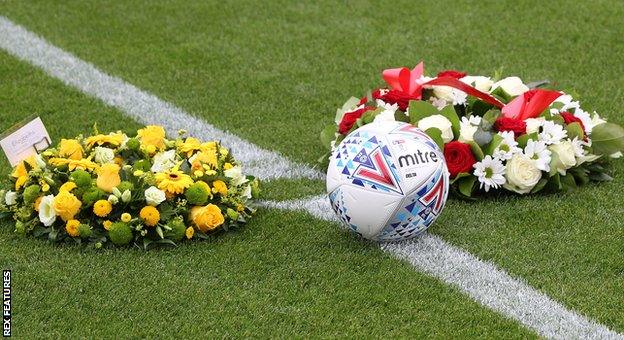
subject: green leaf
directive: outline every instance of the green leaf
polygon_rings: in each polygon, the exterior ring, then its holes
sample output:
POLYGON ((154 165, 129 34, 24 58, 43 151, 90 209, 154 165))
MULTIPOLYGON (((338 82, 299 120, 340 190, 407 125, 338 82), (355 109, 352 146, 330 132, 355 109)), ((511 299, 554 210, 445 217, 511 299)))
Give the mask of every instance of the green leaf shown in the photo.
POLYGON ((452 184, 459 180, 460 179, 465 177, 472 176, 470 173, 463 172, 458 174, 457 175, 454 179, 451 179, 450 183, 452 184))
POLYGON ((439 113, 436 107, 430 103, 426 101, 414 100, 409 101, 409 107, 410 121, 413 125, 417 125, 418 121, 422 119, 439 113))
POLYGON ((485 156, 481 148, 476 142, 473 141, 466 143, 470 145, 472 153, 473 153, 477 161, 479 161, 483 160, 484 156, 485 156))
POLYGON ((576 189, 577 187, 576 180, 575 182, 574 176, 573 176, 569 174, 565 176, 561 176, 561 180, 562 188, 568 192, 570 192, 576 189))
POLYGON ((406 114, 403 112, 399 110, 396 110, 394 116, 396 121, 407 122, 405 123, 410 123, 410 117, 406 114))
POLYGON ((599 172, 601 173, 590 173, 589 178, 590 180, 600 182, 604 182, 613 180, 613 178, 607 174, 603 172, 599 172))
POLYGON ((436 128, 430 128, 425 131, 426 134, 434 140, 442 152, 444 149, 444 142, 441 135, 442 134, 440 130, 436 128))
POLYGON ((491 94, 492 95, 499 98, 503 103, 507 103, 511 101, 512 97, 504 91, 501 87, 497 87, 491 94))
POLYGON ((542 190, 548 182, 548 180, 544 178, 541 178, 538 182, 530 192, 531 193, 536 193, 542 190))
POLYGON ((457 138, 458 138, 460 134, 460 125, 459 118, 457 114, 457 113, 452 105, 447 105, 438 113, 445 117, 451 122, 452 126, 453 133, 456 139, 457 138))
POLYGON ((336 125, 328 125, 321 131, 320 136, 320 140, 322 145, 327 149, 331 149, 331 142, 335 139, 336 129, 337 131, 336 125))
POLYGON ((345 102, 341 108, 337 109, 337 110, 335 118, 335 123, 337 124, 341 121, 343 117, 345 112, 350 111, 357 107, 358 102, 361 100, 355 97, 351 97, 345 102))
POLYGON ((589 183, 590 179, 588 173, 588 171, 582 168, 578 167, 577 168, 573 168, 568 170, 568 174, 569 172, 574 178, 578 184, 583 185, 589 183))
POLYGON ((458 186, 459 192, 465 196, 470 197, 472 196, 473 189, 477 178, 475 176, 469 175, 471 176, 461 178, 458 182, 458 186))
POLYGON ((504 140, 503 137, 497 134, 494 134, 491 142, 486 146, 484 151, 486 155, 492 155, 494 151, 501 143, 504 140))
POLYGON ((164 237, 162 229, 160 226, 156 226, 156 228, 155 228, 157 233, 161 239, 164 239, 164 237))
POLYGON ((494 125, 495 121, 500 117, 501 113, 502 112, 498 109, 490 109, 483 115, 482 119, 486 121, 492 125, 494 125))
POLYGON ((567 125, 566 128, 568 136, 568 138, 572 140, 576 137, 579 140, 583 140, 584 136, 584 132, 582 127, 581 126, 578 122, 574 122, 572 123, 567 125))
POLYGON ((474 103, 471 105, 472 109, 472 115, 479 116, 483 116, 488 113, 487 112, 493 108, 493 105, 492 105, 481 100, 474 100, 474 103))
POLYGON ((610 155, 619 151, 624 151, 624 128, 616 124, 610 123, 603 123, 596 126, 592 129, 592 147, 595 154, 600 155, 610 155))
POLYGON ((524 134, 518 137, 516 141, 518 142, 518 146, 523 149, 525 148, 529 140, 532 140, 537 141, 538 139, 538 134, 534 132, 535 133, 528 134, 524 134))

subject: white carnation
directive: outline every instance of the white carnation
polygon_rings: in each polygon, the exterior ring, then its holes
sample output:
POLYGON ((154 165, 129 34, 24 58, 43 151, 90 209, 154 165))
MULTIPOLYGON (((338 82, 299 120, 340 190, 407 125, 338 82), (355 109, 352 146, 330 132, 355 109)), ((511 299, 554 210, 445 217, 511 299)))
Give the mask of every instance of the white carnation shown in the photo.
POLYGON ((145 199, 148 205, 153 206, 158 206, 158 205, 166 200, 166 196, 165 192, 161 190, 154 186, 150 186, 144 193, 145 199))
POLYGON ((439 114, 426 117, 418 121, 418 128, 424 131, 430 128, 436 128, 440 130, 442 134, 442 138, 445 144, 452 141, 454 137, 452 129, 452 123, 445 117, 439 114))
POLYGON ((39 210, 38 214, 39 216, 39 220, 47 227, 51 226, 56 220, 57 216, 56 210, 54 208, 54 202, 55 198, 54 195, 48 195, 43 197, 39 206, 39 210))

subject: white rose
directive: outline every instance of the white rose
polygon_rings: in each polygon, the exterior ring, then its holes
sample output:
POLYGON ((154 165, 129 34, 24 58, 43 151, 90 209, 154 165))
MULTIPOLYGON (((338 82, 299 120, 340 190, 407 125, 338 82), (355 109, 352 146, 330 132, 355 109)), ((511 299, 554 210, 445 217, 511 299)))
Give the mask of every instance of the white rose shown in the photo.
POLYGON ((166 196, 165 192, 161 190, 154 186, 151 186, 146 190, 144 194, 147 204, 153 206, 158 206, 158 205, 166 200, 166 196))
POLYGON ((445 144, 452 141, 454 137, 452 129, 452 124, 445 116, 439 115, 434 115, 421 119, 418 123, 418 128, 424 131, 430 128, 435 128, 439 129, 442 133, 442 138, 445 144))
POLYGON ((172 169, 176 164, 176 150, 170 150, 163 152, 159 153, 154 156, 154 163, 150 170, 155 173, 163 172, 172 169))
POLYGON ((541 179, 542 173, 536 166, 534 161, 521 154, 515 154, 506 164, 505 176, 508 182, 503 185, 506 189, 514 191, 521 194, 526 194, 530 192, 541 179))
POLYGON ((503 89, 505 92, 511 96, 517 96, 522 94, 528 91, 529 89, 522 81, 519 77, 508 77, 501 80, 497 82, 493 85, 492 90, 493 90, 499 87, 503 89))
POLYGON ((488 93, 492 87, 494 83, 491 79, 490 77, 480 76, 466 76, 466 77, 459 79, 466 84, 473 85, 477 90, 488 93))
POLYGON ((235 166, 225 171, 224 170, 224 175, 232 179, 232 182, 234 186, 239 186, 247 182, 248 181, 246 177, 242 174, 242 168, 239 166, 235 166))
POLYGON ((566 175, 566 170, 576 165, 576 161, 574 147, 570 140, 566 139, 560 143, 551 145, 548 147, 552 152, 556 153, 557 157, 552 157, 551 166, 551 170, 553 167, 562 175, 566 175))
POLYGON ((109 148, 101 147, 96 147, 94 150, 94 159, 97 163, 102 164, 106 164, 113 163, 115 155, 113 150, 109 148))
POLYGON ((8 207, 17 203, 17 193, 12 191, 8 191, 5 195, 5 202, 8 207))
POLYGON ((535 133, 539 133, 539 129, 543 124, 546 118, 540 117, 537 118, 529 118, 525 120, 526 126, 526 133, 528 134, 535 133))
POLYGON ((54 202, 55 198, 54 195, 48 195, 43 197, 39 206, 39 220, 47 227, 51 226, 56 220, 57 216, 56 210, 54 208, 54 202))

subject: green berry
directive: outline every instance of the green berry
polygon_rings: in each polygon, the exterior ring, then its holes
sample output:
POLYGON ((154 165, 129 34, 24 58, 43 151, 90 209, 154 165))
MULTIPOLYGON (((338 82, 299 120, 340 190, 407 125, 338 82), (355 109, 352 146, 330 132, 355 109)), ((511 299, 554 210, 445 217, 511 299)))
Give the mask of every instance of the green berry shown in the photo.
POLYGON ((122 246, 128 244, 133 239, 133 235, 131 227, 127 224, 123 222, 117 222, 112 224, 109 230, 108 234, 110 239, 114 244, 118 246, 122 246))
POLYGON ((122 193, 126 191, 127 190, 131 191, 134 189, 134 185, 130 182, 126 181, 123 181, 117 186, 118 190, 122 193))
POLYGON ((104 196, 104 192, 98 188, 90 188, 83 194, 82 198, 82 202, 86 208, 92 205, 98 200, 104 196))

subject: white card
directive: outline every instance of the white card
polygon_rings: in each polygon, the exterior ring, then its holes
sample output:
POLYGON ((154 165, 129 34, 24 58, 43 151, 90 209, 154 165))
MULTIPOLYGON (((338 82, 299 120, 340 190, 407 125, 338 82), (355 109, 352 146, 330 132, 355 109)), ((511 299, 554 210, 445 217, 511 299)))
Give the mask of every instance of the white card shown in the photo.
POLYGON ((22 161, 33 155, 38 153, 50 146, 51 140, 47 131, 41 119, 38 117, 23 124, 19 124, 8 131, 2 134, 0 144, 12 167, 14 167, 22 161))

